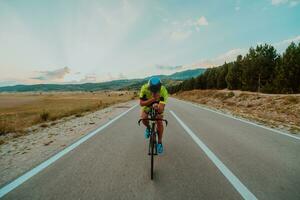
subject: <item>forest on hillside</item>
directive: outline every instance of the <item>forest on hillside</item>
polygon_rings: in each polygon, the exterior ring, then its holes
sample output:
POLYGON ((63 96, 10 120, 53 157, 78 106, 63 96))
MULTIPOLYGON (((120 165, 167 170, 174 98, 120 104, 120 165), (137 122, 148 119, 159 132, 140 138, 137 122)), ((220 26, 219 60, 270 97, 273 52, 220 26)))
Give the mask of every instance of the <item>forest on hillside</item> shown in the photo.
POLYGON ((209 68, 204 73, 195 78, 188 79, 177 85, 175 85, 167 88, 171 94, 176 92, 197 89, 220 89, 239 90, 269 93, 300 93, 300 43, 296 44, 293 41, 282 54, 277 53, 276 49, 271 45, 266 44, 262 45, 257 45, 256 48, 251 47, 245 56, 238 55, 235 61, 229 63, 225 63, 219 67, 209 68))

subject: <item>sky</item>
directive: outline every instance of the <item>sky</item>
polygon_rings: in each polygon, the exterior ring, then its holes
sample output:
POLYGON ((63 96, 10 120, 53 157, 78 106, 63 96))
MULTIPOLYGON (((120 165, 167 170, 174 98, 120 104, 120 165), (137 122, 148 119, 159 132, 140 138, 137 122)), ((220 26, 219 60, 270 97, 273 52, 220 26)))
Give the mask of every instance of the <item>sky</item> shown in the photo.
POLYGON ((188 69, 213 67, 235 59, 238 54, 245 55, 250 47, 265 43, 273 45, 281 54, 291 41, 300 42, 300 0, 209 0, 191 0, 187 1, 181 0, 88 0, 45 0, 41 1, 31 0, 0 0, 0 86, 19 84, 99 82, 127 78, 139 78, 155 74, 168 74, 188 69))

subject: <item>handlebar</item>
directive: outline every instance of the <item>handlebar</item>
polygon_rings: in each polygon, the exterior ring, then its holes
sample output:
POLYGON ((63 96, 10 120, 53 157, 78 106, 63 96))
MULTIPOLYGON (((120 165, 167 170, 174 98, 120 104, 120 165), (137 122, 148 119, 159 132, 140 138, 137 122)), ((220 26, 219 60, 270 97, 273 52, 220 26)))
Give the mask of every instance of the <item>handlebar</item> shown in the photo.
POLYGON ((161 121, 165 122, 166 126, 168 126, 168 121, 165 119, 149 118, 144 118, 146 119, 139 119, 138 121, 138 125, 140 125, 140 122, 143 120, 157 121, 161 121))

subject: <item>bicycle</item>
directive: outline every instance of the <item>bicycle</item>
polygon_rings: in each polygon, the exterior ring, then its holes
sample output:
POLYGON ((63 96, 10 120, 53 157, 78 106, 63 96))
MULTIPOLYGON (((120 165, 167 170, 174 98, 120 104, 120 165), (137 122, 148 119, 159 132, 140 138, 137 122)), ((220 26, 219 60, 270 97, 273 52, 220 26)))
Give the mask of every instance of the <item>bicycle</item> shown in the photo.
MULTIPOLYGON (((164 121, 167 127, 168 123, 169 122, 165 119, 158 119, 157 116, 158 113, 157 112, 154 108, 151 107, 148 115, 151 118, 147 118, 143 120, 148 120, 151 122, 150 129, 150 136, 148 150, 148 155, 151 156, 151 165, 150 170, 151 176, 151 180, 153 180, 154 168, 154 156, 157 155, 157 147, 156 149, 157 143, 157 136, 158 134, 155 126, 157 121, 164 121)), ((139 126, 140 124, 140 122, 144 119, 139 119, 138 124, 139 126)))

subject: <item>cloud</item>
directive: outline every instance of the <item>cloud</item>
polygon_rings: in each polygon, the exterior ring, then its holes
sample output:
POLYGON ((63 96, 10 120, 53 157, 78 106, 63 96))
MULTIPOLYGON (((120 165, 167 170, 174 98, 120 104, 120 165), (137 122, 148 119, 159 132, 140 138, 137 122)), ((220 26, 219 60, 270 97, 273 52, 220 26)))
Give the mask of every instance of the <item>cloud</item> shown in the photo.
POLYGON ((208 23, 207 19, 203 16, 202 16, 195 22, 195 26, 207 26, 208 24, 208 23))
MULTIPOLYGON (((235 48, 237 49, 232 49, 227 51, 227 52, 221 54, 214 58, 208 59, 204 59, 190 65, 186 65, 182 67, 187 68, 195 68, 204 67, 208 68, 222 65, 223 64, 226 62, 231 62, 235 60, 238 55, 245 55, 248 51, 248 49, 244 48, 235 48)), ((300 42, 300 35, 299 35, 292 38, 290 38, 271 44, 271 45, 275 47, 279 53, 281 53, 293 42, 297 43, 300 42)), ((259 45, 264 43, 257 43, 259 45)))
POLYGON ((0 87, 8 86, 21 85, 26 85, 39 84, 43 82, 40 80, 28 78, 23 78, 9 77, 11 78, 0 79, 0 87))
POLYGON ((170 21, 169 20, 168 18, 163 18, 162 21, 166 23, 170 21))
POLYGON ((235 60, 238 55, 242 55, 246 54, 247 50, 248 49, 244 49, 239 48, 235 49, 232 49, 222 54, 221 54, 214 58, 209 59, 205 59, 201 60, 200 61, 190 65, 186 65, 185 68, 193 68, 204 67, 208 68, 221 65, 225 63, 226 62, 230 62, 235 60))
POLYGON ((64 77, 69 73, 70 73, 70 69, 67 67, 66 67, 52 71, 39 71, 38 73, 39 75, 30 79, 33 79, 43 81, 63 81, 64 77))
POLYGON ((296 43, 300 42, 300 35, 296 36, 295 37, 286 39, 279 42, 274 43, 272 44, 279 52, 283 52, 292 42, 296 43))
POLYGON ((206 18, 207 17, 202 16, 200 17, 196 20, 188 19, 183 23, 183 26, 188 27, 188 26, 190 27, 194 27, 207 26, 209 24, 206 18))
POLYGON ((196 20, 188 19, 186 21, 182 23, 182 27, 187 28, 193 28, 197 30, 200 29, 201 26, 207 26, 209 24, 206 18, 207 17, 202 16, 200 17, 196 20))
POLYGON ((238 49, 233 49, 228 51, 223 54, 219 55, 216 60, 224 61, 229 62, 235 59, 237 56, 242 54, 242 55, 246 53, 246 49, 236 48, 238 49))
POLYGON ((162 65, 156 65, 155 67, 160 70, 179 70, 183 68, 183 66, 181 65, 176 66, 162 65))
MULTIPOLYGON (((131 65, 129 62, 135 58, 138 53, 143 54, 142 51, 127 53, 127 51, 138 45, 139 40, 132 43, 128 39, 136 28, 140 21, 143 21, 144 9, 143 3, 128 1, 109 1, 105 2, 95 1, 90 1, 86 3, 82 1, 71 2, 70 9, 67 13, 62 9, 62 5, 69 5, 70 2, 64 2, 60 5, 51 2, 50 8, 56 11, 49 14, 47 6, 39 6, 41 12, 37 13, 28 12, 22 13, 27 8, 21 6, 17 8, 12 2, 5 1, 0 1, 0 79, 29 79, 33 83, 40 83, 52 78, 41 71, 51 71, 57 68, 43 68, 39 66, 68 66, 72 66, 72 70, 81 72, 82 74, 71 73, 64 77, 64 81, 73 80, 79 81, 86 74, 92 72, 99 74, 99 78, 106 73, 108 66, 110 71, 117 73, 124 68, 124 63, 131 65), (42 29, 36 21, 53 21, 53 23, 45 23, 42 29), (123 56, 123 60, 114 58, 123 56), (128 48, 129 41, 131 48, 128 48)), ((135 62, 137 67, 143 64, 135 62)))
MULTIPOLYGON (((31 72, 37 69, 33 66, 42 66, 49 62, 53 66, 57 66, 64 62, 60 60, 61 56, 59 55, 60 49, 55 47, 56 41, 47 42, 51 39, 47 38, 51 34, 52 36, 57 34, 56 30, 38 35, 35 31, 32 25, 33 23, 29 22, 27 16, 21 14, 15 6, 9 5, 11 3, 9 2, 0 1, 0 22, 1 26, 0 31, 0 79, 8 79, 12 77, 19 79, 23 79, 32 75, 31 72), (53 52, 58 53, 53 56, 53 52)), ((42 29, 38 29, 42 32, 42 29)))
POLYGON ((87 74, 89 75, 85 75, 84 78, 83 78, 78 82, 81 83, 90 83, 97 82, 97 78, 96 74, 87 74))
POLYGON ((271 4, 275 6, 277 6, 287 4, 292 7, 293 7, 299 4, 300 2, 300 0, 271 0, 271 4))
POLYGON ((184 40, 188 38, 192 33, 192 31, 173 31, 172 33, 171 31, 170 37, 172 40, 176 40, 176 41, 180 40, 184 40))
POLYGON ((271 0, 271 4, 273 5, 277 5, 284 4, 288 2, 288 0, 271 0))
POLYGON ((292 7, 293 7, 299 4, 299 1, 291 1, 289 5, 292 7))
POLYGON ((209 24, 206 18, 207 17, 202 16, 195 20, 189 19, 188 19, 182 22, 174 21, 170 23, 174 28, 172 29, 174 29, 170 34, 170 39, 177 41, 184 40, 190 37, 195 30, 198 32, 200 31, 201 26, 206 26, 209 24))
POLYGON ((118 79, 127 79, 127 78, 123 73, 119 73, 118 79))
POLYGON ((1 80, 0 83, 0 87, 8 86, 12 86, 20 84, 22 84, 22 83, 16 80, 1 80))
POLYGON ((241 3, 240 0, 236 0, 234 9, 236 10, 234 11, 239 11, 241 7, 240 8, 241 3))

